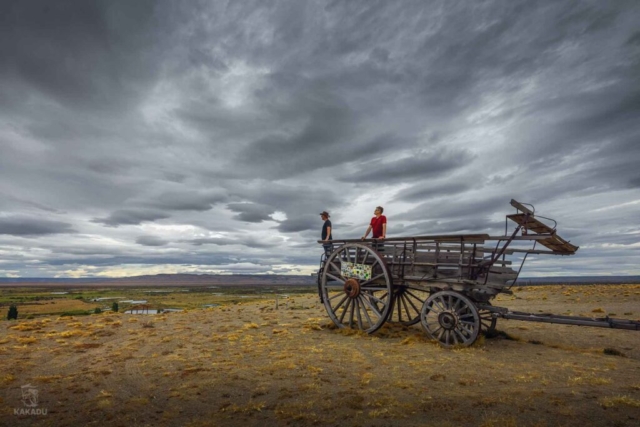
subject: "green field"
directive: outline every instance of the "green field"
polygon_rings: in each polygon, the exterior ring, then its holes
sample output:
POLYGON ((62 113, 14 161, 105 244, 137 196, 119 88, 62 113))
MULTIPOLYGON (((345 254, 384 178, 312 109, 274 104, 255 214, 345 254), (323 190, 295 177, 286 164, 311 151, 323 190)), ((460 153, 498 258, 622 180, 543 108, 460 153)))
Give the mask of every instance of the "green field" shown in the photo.
POLYGON ((11 303, 18 307, 19 318, 30 318, 46 315, 86 315, 93 314, 97 308, 104 311, 110 310, 113 302, 118 302, 120 312, 137 305, 120 301, 132 300, 136 301, 145 300, 150 309, 199 309, 206 305, 216 304, 222 306, 251 301, 261 300, 270 301, 275 305, 276 294, 284 305, 287 300, 287 295, 316 293, 316 288, 308 286, 291 286, 227 287, 221 286, 205 288, 201 287, 191 288, 180 287, 155 289, 151 288, 53 288, 49 287, 35 288, 3 288, 0 297, 0 313, 4 319, 11 303), (114 299, 97 300, 101 298, 112 298, 114 299))

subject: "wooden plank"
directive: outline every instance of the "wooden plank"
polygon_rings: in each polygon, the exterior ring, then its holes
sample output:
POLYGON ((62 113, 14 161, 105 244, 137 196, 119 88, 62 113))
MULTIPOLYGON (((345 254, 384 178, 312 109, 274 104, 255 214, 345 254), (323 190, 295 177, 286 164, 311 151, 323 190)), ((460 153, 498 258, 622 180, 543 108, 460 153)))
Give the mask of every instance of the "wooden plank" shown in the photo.
MULTIPOLYGON (((518 214, 514 215, 509 215, 506 217, 521 225, 522 225, 527 232, 534 232, 545 236, 536 236, 538 243, 539 243, 555 252, 570 254, 575 253, 579 247, 571 244, 567 241, 558 236, 554 229, 543 223, 533 217, 528 217, 524 214, 518 214)), ((534 236, 526 236, 530 238, 534 236)))
POLYGON ((511 199, 510 204, 517 209, 526 214, 534 215, 534 212, 530 210, 530 209, 518 202, 514 199, 511 199))

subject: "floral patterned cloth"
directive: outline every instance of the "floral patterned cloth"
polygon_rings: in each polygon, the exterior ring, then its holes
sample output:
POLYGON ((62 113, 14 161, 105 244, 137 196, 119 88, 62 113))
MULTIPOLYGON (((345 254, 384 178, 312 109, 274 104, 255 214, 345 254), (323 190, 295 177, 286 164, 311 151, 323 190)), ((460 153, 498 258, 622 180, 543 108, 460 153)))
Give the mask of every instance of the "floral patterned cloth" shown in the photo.
POLYGON ((356 278, 362 280, 370 280, 372 275, 372 267, 369 265, 352 263, 343 261, 341 264, 341 275, 345 278, 356 278))

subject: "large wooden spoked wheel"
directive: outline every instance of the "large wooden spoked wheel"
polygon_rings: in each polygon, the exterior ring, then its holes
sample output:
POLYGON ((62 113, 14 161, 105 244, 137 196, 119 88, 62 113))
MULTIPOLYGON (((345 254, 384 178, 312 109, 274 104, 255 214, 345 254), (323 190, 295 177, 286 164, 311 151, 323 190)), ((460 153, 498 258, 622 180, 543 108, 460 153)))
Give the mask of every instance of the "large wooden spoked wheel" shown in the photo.
POLYGON ((469 346, 475 342, 480 331, 480 319, 478 311, 474 303, 467 297, 457 292, 451 291, 439 291, 430 296, 422 306, 421 315, 421 324, 429 337, 436 340, 442 347, 464 347, 469 346))
POLYGON ((426 299, 429 297, 430 293, 411 284, 403 284, 401 285, 394 285, 392 308, 388 320, 390 322, 399 323, 406 326, 414 325, 420 321, 420 317, 421 309, 426 299))
POLYGON ((346 244, 337 249, 330 255, 325 264, 321 279, 321 287, 322 297, 326 310, 334 324, 340 328, 347 328, 358 329, 368 333, 372 333, 379 329, 387 319, 392 303, 392 276, 380 254, 370 247, 360 244, 346 244), (370 277, 363 279, 343 271, 342 267, 345 262, 371 269, 370 277))

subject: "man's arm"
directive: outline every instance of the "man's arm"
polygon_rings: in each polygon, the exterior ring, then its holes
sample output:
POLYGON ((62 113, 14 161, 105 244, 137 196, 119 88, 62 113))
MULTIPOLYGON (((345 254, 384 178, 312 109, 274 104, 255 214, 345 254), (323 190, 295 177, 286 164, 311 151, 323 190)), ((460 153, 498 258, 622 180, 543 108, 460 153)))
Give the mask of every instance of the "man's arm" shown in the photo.
POLYGON ((329 236, 331 236, 331 228, 329 225, 327 228, 327 233, 326 237, 324 241, 329 241, 329 236))
POLYGON ((369 225, 366 232, 362 238, 362 240, 366 239, 367 236, 372 229, 372 227, 373 226, 369 225))
POLYGON ((386 238, 386 231, 387 225, 385 222, 382 226, 382 234, 381 238, 386 238))

